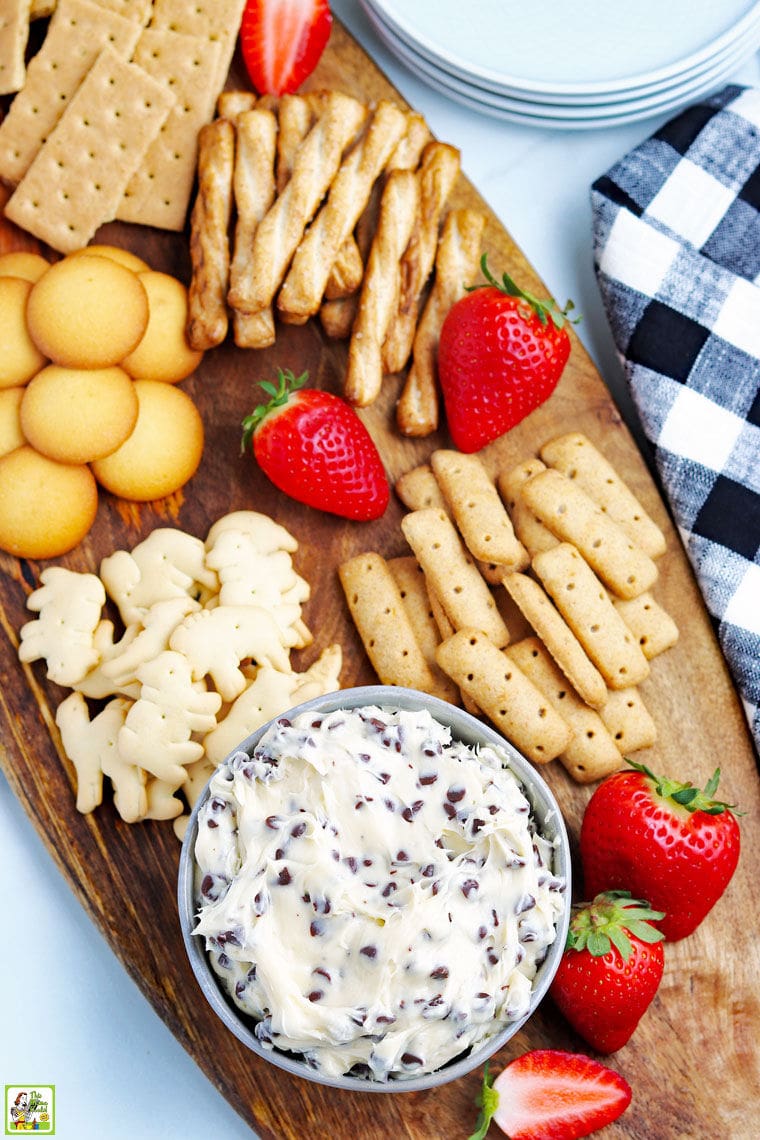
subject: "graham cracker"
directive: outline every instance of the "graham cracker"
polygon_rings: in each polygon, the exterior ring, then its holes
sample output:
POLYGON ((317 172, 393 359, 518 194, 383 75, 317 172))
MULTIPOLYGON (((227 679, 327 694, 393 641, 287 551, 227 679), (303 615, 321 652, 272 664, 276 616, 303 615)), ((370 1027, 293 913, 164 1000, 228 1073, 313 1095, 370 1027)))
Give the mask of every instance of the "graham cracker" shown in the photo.
POLYGON ((127 187, 117 213, 119 220, 180 232, 184 226, 195 177, 199 130, 213 118, 218 93, 216 83, 222 51, 222 43, 166 29, 147 28, 142 32, 132 59, 174 95, 176 102, 127 187))
POLYGON ((104 47, 125 60, 131 56, 141 30, 139 24, 88 0, 60 0, 51 20, 43 45, 28 65, 25 84, 13 101, 7 115, 0 125, 0 177, 14 186, 22 180, 36 155, 61 118, 70 101, 104 47))
POLYGON ((202 37, 209 43, 219 42, 221 49, 213 86, 215 98, 220 93, 225 84, 236 42, 242 15, 246 0, 154 0, 151 27, 155 29, 168 29, 176 32, 202 37))
POLYGON ((0 0, 0 95, 16 92, 22 87, 26 75, 25 52, 28 39, 31 0, 0 0))
POLYGON ((170 91, 132 63, 127 62, 108 47, 99 56, 7 204, 6 217, 62 253, 69 253, 86 245, 100 225, 114 218, 127 184, 176 101, 170 91))

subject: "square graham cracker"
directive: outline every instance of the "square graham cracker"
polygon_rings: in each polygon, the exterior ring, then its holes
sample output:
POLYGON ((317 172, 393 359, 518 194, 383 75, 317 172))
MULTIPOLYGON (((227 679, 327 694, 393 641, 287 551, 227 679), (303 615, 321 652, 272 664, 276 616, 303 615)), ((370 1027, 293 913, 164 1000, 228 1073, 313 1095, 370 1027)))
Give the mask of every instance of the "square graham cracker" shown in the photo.
POLYGON ((113 220, 128 183, 176 102, 169 89, 107 47, 103 50, 68 105, 65 112, 6 205, 6 217, 63 254, 86 246, 100 224, 113 220))

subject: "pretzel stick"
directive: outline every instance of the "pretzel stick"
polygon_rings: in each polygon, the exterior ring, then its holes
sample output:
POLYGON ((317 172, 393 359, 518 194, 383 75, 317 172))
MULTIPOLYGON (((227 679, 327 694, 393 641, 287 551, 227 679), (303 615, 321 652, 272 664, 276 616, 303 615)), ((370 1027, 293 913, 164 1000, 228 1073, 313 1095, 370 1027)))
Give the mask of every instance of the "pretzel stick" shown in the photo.
POLYGON ((332 267, 344 241, 350 236, 369 198, 372 187, 406 129, 406 118, 402 110, 390 101, 382 100, 378 104, 364 135, 341 166, 329 190, 326 202, 318 214, 296 252, 277 299, 277 310, 292 323, 302 323, 318 311, 332 267))
POLYGON ((192 274, 188 294, 187 340, 194 350, 205 350, 222 343, 229 327, 226 300, 229 276, 229 245, 228 232, 232 208, 232 189, 235 143, 234 126, 227 119, 217 119, 201 128, 199 135, 198 164, 198 189, 191 216, 190 251, 192 274))
POLYGON ((442 214, 460 168, 460 152, 446 144, 434 142, 425 147, 418 175, 420 182, 420 221, 402 261, 400 269, 400 293, 397 313, 389 328, 389 334, 383 350, 385 372, 399 372, 405 367, 412 348, 422 292, 433 268, 442 214))
MULTIPOLYGON (((250 268, 250 251, 257 227, 274 200, 275 188, 274 166, 277 131, 277 122, 273 112, 256 108, 240 113, 236 119, 236 147, 233 186, 237 217, 234 238, 234 248, 230 270, 230 292, 234 294, 243 286, 250 268)), ((275 342, 275 328, 272 307, 268 307, 250 315, 233 308, 233 325, 235 342, 239 347, 262 348, 275 342)))
MULTIPOLYGON (((407 112, 406 117, 406 131, 396 146, 385 168, 385 178, 395 169, 416 169, 425 146, 431 141, 430 131, 423 117, 415 112, 407 112)), ((357 282, 354 293, 337 297, 332 289, 332 274, 325 292, 326 299, 320 310, 320 319, 324 330, 330 338, 344 339, 349 336, 355 319, 359 298, 358 293, 361 277, 357 282)), ((365 261, 376 229, 380 200, 384 182, 382 178, 376 181, 367 204, 357 223, 356 230, 356 243, 360 257, 365 261)), ((342 262, 343 248, 338 260, 342 262)))
POLYGON ((253 109, 257 102, 257 96, 253 91, 233 89, 223 91, 218 95, 216 108, 218 116, 234 122, 238 115, 245 111, 253 109))
POLYGON ((436 362, 439 337, 444 318, 456 300, 463 296, 477 269, 485 217, 472 209, 451 210, 444 223, 435 262, 435 279, 415 334, 413 346, 413 361, 396 408, 397 424, 403 435, 418 437, 429 435, 438 428, 439 405, 436 381, 436 362))
POLYGON ((393 171, 388 179, 381 200, 378 227, 370 250, 357 313, 350 339, 344 394, 348 401, 357 406, 365 406, 377 399, 382 383, 382 344, 397 302, 399 260, 409 242, 419 204, 419 183, 412 171, 393 171))
POLYGON ((255 313, 270 305, 282 281, 290 261, 321 201, 339 169, 343 152, 361 126, 368 110, 354 98, 333 91, 326 100, 325 110, 300 147, 294 160, 291 178, 257 228, 251 252, 252 268, 244 287, 229 296, 235 308, 255 313))
POLYGON ((315 103, 307 97, 302 95, 289 94, 282 96, 279 104, 276 170, 276 190, 278 195, 282 193, 290 178, 296 153, 315 122, 315 103))

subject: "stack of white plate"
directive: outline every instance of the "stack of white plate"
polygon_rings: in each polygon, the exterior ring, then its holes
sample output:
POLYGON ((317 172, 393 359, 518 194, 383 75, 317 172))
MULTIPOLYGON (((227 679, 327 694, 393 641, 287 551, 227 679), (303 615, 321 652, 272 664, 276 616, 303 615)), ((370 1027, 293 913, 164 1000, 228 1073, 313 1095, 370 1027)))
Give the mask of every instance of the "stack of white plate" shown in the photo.
POLYGON ((533 126, 580 129, 613 126, 670 111, 722 86, 760 47, 760 0, 626 0, 622 4, 601 0, 555 0, 548 6, 519 0, 361 0, 373 26, 386 45, 421 78, 463 104, 504 119, 533 126))

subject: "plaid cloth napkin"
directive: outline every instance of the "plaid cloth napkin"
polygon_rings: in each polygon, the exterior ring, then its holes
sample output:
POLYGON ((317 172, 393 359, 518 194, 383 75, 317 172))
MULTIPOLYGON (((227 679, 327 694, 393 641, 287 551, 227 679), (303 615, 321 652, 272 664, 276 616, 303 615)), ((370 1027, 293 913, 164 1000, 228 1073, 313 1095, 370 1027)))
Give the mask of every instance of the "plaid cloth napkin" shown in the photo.
POLYGON ((760 89, 731 86, 680 113, 598 179, 592 187, 595 266, 604 304, 645 434, 653 446, 658 472, 749 720, 756 747, 760 753, 760 89))

